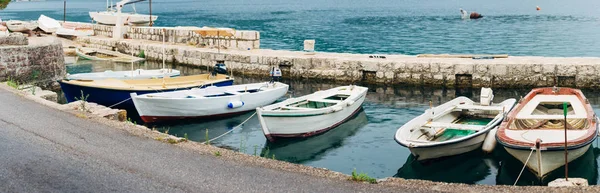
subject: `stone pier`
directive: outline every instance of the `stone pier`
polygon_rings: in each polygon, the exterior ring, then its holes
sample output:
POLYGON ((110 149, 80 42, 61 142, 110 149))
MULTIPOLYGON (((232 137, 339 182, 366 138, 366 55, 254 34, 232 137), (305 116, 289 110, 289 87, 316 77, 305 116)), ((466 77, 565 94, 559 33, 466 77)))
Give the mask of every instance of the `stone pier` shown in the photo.
POLYGON ((35 85, 43 86, 52 83, 56 80, 64 77, 65 73, 64 57, 62 43, 57 39, 53 37, 43 37, 27 38, 22 35, 13 33, 8 37, 4 37, 0 38, 0 81, 4 81, 9 78, 24 83, 40 83, 35 85))
MULTIPOLYGON (((218 50, 213 47, 197 44, 198 41, 209 41, 207 40, 193 40, 193 33, 174 28, 167 34, 175 34, 167 38, 169 42, 163 46, 159 35, 161 27, 151 28, 127 29, 134 39, 115 40, 107 36, 100 35, 96 36, 78 38, 78 42, 90 47, 117 50, 124 53, 132 53, 137 54, 144 50, 146 59, 151 60, 162 61, 163 55, 167 62, 196 66, 213 66, 217 60, 224 60, 226 65, 236 73, 248 75, 267 76, 271 68, 276 66, 282 69, 285 76, 297 79, 314 79, 333 80, 346 83, 361 82, 384 84, 397 84, 420 85, 450 87, 482 87, 507 88, 554 86, 564 86, 586 88, 595 88, 600 86, 600 58, 586 57, 531 57, 511 56, 507 58, 487 59, 455 58, 422 58, 414 56, 398 55, 376 55, 384 58, 363 54, 329 53, 310 53, 294 51, 259 49, 259 37, 258 32, 247 31, 252 37, 245 37, 246 31, 239 31, 235 38, 238 42, 246 38, 253 39, 252 48, 248 50, 244 45, 230 43, 222 49, 218 50)), ((101 32, 110 30, 103 26, 98 34, 109 35, 101 32)))

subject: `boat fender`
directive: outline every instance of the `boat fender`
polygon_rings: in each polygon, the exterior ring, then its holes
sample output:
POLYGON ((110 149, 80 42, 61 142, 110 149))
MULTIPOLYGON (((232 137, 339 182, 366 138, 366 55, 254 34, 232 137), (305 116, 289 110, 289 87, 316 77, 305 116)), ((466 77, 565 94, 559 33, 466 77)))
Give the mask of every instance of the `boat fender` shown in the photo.
POLYGON ((495 149, 496 143, 496 136, 495 138, 498 128, 498 127, 495 128, 489 131, 484 141, 482 146, 482 150, 486 153, 490 153, 495 149))
POLYGON ((333 112, 341 111, 343 108, 342 106, 334 106, 333 108, 332 106, 333 112))
POLYGON ((242 101, 232 101, 228 103, 227 107, 231 109, 236 108, 242 107, 244 104, 244 102, 242 101))
POLYGON ((347 106, 349 106, 353 105, 355 101, 353 100, 347 100, 347 106))

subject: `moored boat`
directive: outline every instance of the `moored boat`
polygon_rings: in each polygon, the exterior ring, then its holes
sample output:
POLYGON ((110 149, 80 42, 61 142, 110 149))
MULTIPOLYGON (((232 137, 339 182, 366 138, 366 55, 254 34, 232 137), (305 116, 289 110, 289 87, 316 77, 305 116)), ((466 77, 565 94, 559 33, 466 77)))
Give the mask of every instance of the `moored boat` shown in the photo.
POLYGON ((83 36, 90 36, 94 34, 93 27, 91 24, 72 22, 67 22, 63 23, 62 27, 57 29, 56 32, 57 35, 66 36, 78 37, 83 36))
POLYGON ((256 109, 257 113, 263 132, 269 141, 273 141, 279 137, 306 137, 319 134, 327 131, 341 124, 350 118, 359 111, 365 99, 368 88, 353 85, 338 87, 323 91, 319 91, 312 94, 296 98, 289 99, 282 102, 256 109))
POLYGON ((535 174, 540 178, 562 166, 565 165, 565 120, 563 103, 566 103, 567 107, 566 123, 567 127, 567 138, 566 147, 568 151, 567 162, 571 162, 584 154, 597 137, 598 120, 589 102, 580 90, 569 88, 541 88, 533 89, 526 97, 519 101, 514 110, 510 112, 507 118, 500 126, 496 136, 499 143, 504 146, 507 152, 523 163, 535 174))
POLYGON ((130 98, 130 93, 135 93, 139 95, 152 93, 173 91, 178 90, 196 88, 200 88, 210 86, 225 86, 232 85, 233 79, 228 76, 219 74, 215 76, 208 74, 199 74, 201 75, 183 76, 171 78, 167 77, 159 79, 148 79, 126 80, 113 79, 93 80, 59 80, 61 88, 68 102, 73 102, 85 97, 90 102, 94 102, 106 106, 113 106, 128 109, 133 109, 134 105, 130 98))
POLYGON ((138 69, 131 71, 114 71, 94 72, 90 73, 68 74, 66 79, 73 80, 93 80, 110 79, 108 78, 117 79, 153 79, 167 77, 175 77, 180 76, 180 71, 173 69, 159 69, 151 70, 138 69))
POLYGON ((481 148, 488 132, 501 123, 505 115, 514 105, 516 101, 515 99, 509 99, 497 104, 492 103, 493 97, 492 89, 486 88, 482 88, 481 99, 479 104, 466 97, 458 97, 439 106, 427 110, 421 115, 408 122, 398 129, 394 137, 397 143, 408 148, 417 160, 424 160, 456 155, 472 151, 481 148))
POLYGON ((76 55, 81 59, 87 60, 108 61, 127 63, 138 62, 144 61, 146 59, 124 54, 123 54, 119 52, 99 49, 94 48, 80 47, 76 49, 76 55))
POLYGON ((139 95, 132 93, 131 97, 142 120, 147 123, 185 119, 199 119, 215 117, 225 117, 244 113, 265 105, 271 104, 286 94, 289 86, 286 84, 276 82, 274 83, 259 83, 217 87, 209 87, 198 89, 194 88, 189 90, 185 90, 139 95))

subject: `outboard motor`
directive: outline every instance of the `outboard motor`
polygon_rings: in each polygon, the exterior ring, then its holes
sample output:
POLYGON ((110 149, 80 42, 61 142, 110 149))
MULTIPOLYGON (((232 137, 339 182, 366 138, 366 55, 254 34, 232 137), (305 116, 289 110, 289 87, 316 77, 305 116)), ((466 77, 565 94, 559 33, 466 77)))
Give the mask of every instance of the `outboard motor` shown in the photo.
POLYGON ((212 75, 215 76, 218 74, 227 74, 227 69, 225 63, 224 65, 224 61, 217 61, 217 62, 214 67, 213 70, 212 75))
POLYGON ((482 87, 480 97, 480 102, 482 106, 487 106, 491 105, 492 102, 494 97, 493 92, 491 88, 488 88, 482 87))

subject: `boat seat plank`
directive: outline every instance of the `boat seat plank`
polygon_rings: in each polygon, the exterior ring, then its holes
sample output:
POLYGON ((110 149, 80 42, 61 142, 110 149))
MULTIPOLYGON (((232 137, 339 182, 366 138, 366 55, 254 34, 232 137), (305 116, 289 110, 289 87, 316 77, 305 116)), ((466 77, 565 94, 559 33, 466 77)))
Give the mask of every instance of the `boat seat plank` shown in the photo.
POLYGON ((405 140, 409 142, 422 143, 431 143, 431 141, 420 140, 407 139, 405 140))
POLYGON ((456 108, 461 109, 469 109, 480 110, 497 111, 501 111, 503 110, 503 106, 490 106, 474 105, 466 104, 462 104, 460 105, 456 105, 456 108))
POLYGON ((297 107, 285 106, 286 107, 281 107, 281 109, 294 110, 312 110, 312 108, 297 107))
POLYGON ((309 99, 309 101, 316 102, 328 103, 332 103, 336 104, 343 101, 339 100, 335 100, 325 99, 309 99))
POLYGON ((485 126, 483 125, 474 125, 456 124, 451 123, 433 122, 429 122, 425 124, 424 127, 439 128, 449 128, 453 129, 466 130, 479 131, 485 128, 485 126))

